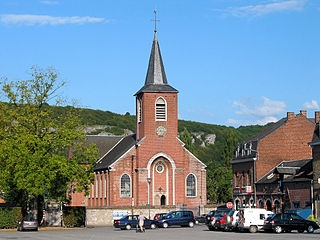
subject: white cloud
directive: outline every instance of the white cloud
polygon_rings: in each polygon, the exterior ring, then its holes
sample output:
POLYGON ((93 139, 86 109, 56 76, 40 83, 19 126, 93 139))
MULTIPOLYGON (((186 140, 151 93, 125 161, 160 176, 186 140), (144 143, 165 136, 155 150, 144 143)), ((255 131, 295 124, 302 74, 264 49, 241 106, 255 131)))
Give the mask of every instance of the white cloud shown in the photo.
POLYGON ((307 102, 303 104, 303 107, 308 109, 313 110, 319 109, 319 106, 317 101, 315 100, 310 101, 312 102, 307 102))
POLYGON ((273 101, 269 99, 266 97, 262 97, 263 102, 259 107, 254 104, 258 102, 254 99, 248 99, 237 101, 234 102, 233 107, 238 107, 241 109, 235 113, 242 115, 250 115, 258 117, 266 117, 283 113, 286 107, 285 103, 281 101, 273 101))
POLYGON ((234 101, 233 106, 240 109, 236 111, 236 115, 240 115, 247 119, 228 119, 226 124, 237 125, 251 125, 255 124, 264 125, 270 122, 275 122, 278 120, 277 116, 282 114, 285 112, 286 104, 281 101, 273 101, 266 97, 261 97, 262 102, 256 99, 252 98, 243 99, 235 102, 234 101))
POLYGON ((45 15, 31 15, 27 14, 23 15, 15 14, 2 14, 4 15, 0 15, 0 22, 6 24, 11 24, 30 25, 28 26, 37 25, 49 25, 70 24, 75 24, 94 23, 103 22, 107 21, 103 18, 91 17, 88 16, 84 17, 75 16, 69 17, 57 17, 45 15))
POLYGON ((44 1, 40 1, 40 3, 48 5, 56 5, 60 3, 57 1, 43 0, 44 1))
POLYGON ((284 1, 279 1, 277 2, 273 1, 263 4, 254 5, 250 5, 239 7, 231 7, 224 9, 215 9, 213 10, 218 11, 226 14, 229 15, 237 17, 256 16, 260 16, 276 12, 295 11, 302 11, 307 1, 308 0, 286 0, 284 1))

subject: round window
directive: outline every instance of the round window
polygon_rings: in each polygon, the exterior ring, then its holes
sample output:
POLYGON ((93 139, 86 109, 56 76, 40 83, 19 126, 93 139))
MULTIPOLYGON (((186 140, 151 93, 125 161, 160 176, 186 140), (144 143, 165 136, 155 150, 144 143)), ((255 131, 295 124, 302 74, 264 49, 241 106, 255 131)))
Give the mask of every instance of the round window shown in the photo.
POLYGON ((156 170, 158 173, 162 173, 164 170, 164 166, 162 164, 158 164, 156 168, 156 170))

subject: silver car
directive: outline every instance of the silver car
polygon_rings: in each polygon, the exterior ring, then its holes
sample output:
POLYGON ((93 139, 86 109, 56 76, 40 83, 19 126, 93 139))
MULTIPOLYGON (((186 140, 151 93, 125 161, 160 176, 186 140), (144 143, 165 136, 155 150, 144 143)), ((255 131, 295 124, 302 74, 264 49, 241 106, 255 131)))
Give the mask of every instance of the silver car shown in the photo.
POLYGON ((25 217, 22 219, 23 220, 18 222, 17 230, 19 231, 28 230, 33 230, 38 231, 38 223, 36 219, 31 215, 29 215, 25 217))

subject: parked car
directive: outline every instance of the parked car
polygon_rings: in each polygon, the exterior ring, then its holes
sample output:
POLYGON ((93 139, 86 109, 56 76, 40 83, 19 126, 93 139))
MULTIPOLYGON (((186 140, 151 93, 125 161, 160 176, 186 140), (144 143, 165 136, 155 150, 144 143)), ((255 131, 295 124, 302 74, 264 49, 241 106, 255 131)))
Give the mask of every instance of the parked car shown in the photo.
POLYGON ((213 216, 211 216, 210 220, 207 224, 207 225, 210 231, 211 230, 216 230, 216 228, 215 224, 216 220, 221 219, 219 218, 223 218, 224 215, 228 214, 231 210, 232 209, 225 208, 221 208, 217 210, 216 211, 213 216))
POLYGON ((264 226, 263 224, 263 229, 268 232, 269 232, 273 231, 277 233, 286 232, 291 232, 292 230, 296 230, 300 233, 304 232, 305 230, 309 233, 313 233, 314 231, 315 230, 319 228, 318 224, 312 221, 309 221, 304 219, 300 216, 296 214, 292 213, 293 214, 287 213, 283 214, 279 213, 281 214, 276 214, 266 220, 264 226))
POLYGON ((154 220, 156 220, 161 219, 168 213, 157 213, 156 215, 155 213, 154 220))
POLYGON ((238 229, 243 230, 249 230, 249 232, 254 233, 263 228, 264 222, 269 216, 273 214, 272 212, 262 208, 244 208, 239 210, 239 216, 238 229))
POLYGON ((196 217, 195 218, 195 219, 196 222, 194 223, 198 224, 207 222, 206 221, 206 216, 208 215, 204 214, 203 215, 196 217))
MULTIPOLYGON (((122 230, 129 230, 132 228, 136 228, 138 224, 138 219, 139 215, 127 215, 129 216, 124 216, 124 217, 118 220, 114 220, 114 225, 112 225, 116 228, 120 228, 122 230)), ((146 228, 155 229, 157 225, 156 226, 156 221, 147 219, 145 219, 144 222, 144 228, 146 228)))
POLYGON ((37 220, 32 216, 34 215, 29 215, 25 217, 20 221, 18 223, 17 229, 18 231, 29 230, 33 230, 38 231, 38 224, 37 220))
POLYGON ((157 225, 161 227, 167 228, 169 226, 178 225, 182 226, 186 226, 193 227, 195 223, 195 219, 192 211, 174 211, 170 212, 161 219, 159 220, 157 220, 157 225))
POLYGON ((226 218, 226 223, 224 229, 226 231, 233 231, 237 230, 239 218, 239 211, 235 210, 231 210, 233 211, 230 211, 226 218))
POLYGON ((207 224, 211 221, 211 217, 214 216, 214 215, 216 211, 217 210, 213 210, 209 212, 206 216, 205 223, 207 224))

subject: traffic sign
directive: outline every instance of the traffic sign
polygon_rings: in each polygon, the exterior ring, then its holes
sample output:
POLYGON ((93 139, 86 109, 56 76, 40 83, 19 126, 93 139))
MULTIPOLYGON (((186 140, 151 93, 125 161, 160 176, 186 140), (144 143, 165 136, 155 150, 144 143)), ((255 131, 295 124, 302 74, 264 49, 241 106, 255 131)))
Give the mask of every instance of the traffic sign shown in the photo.
POLYGON ((233 204, 232 202, 228 202, 227 204, 227 208, 232 208, 233 204))

